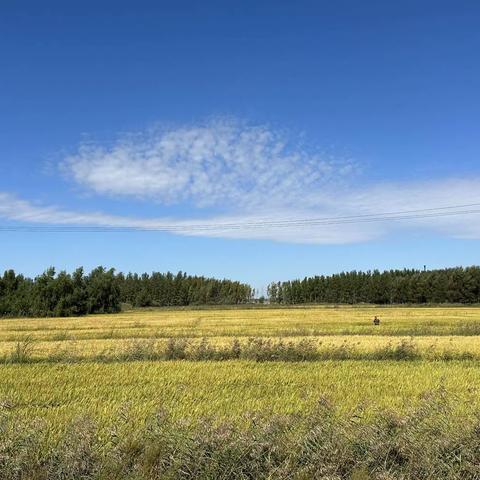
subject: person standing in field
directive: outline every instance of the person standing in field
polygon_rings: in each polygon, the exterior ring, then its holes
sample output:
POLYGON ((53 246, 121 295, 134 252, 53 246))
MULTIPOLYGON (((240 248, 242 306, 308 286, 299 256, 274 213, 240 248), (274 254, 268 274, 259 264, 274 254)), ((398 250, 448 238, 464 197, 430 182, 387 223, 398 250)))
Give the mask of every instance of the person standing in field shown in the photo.
POLYGON ((380 325, 380 319, 375 315, 373 320, 373 324, 377 326, 380 325))

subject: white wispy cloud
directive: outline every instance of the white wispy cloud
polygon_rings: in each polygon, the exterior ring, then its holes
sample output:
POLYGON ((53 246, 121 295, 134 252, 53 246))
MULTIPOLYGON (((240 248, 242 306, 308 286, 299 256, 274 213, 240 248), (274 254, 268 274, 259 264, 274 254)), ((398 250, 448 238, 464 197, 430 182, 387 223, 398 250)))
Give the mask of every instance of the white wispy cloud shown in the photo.
POLYGON ((357 168, 353 162, 339 161, 319 152, 291 142, 284 135, 264 126, 253 126, 233 120, 214 120, 200 125, 166 129, 155 128, 141 134, 124 136, 112 145, 84 144, 61 162, 61 170, 78 185, 99 195, 141 198, 156 205, 185 204, 196 210, 192 218, 147 218, 112 215, 105 212, 87 212, 66 210, 60 206, 42 205, 19 198, 12 193, 0 192, 0 217, 24 224, 155 229, 166 230, 177 234, 244 239, 265 239, 288 242, 324 244, 338 244, 369 241, 405 231, 430 232, 454 237, 480 239, 480 215, 439 216, 377 222, 361 221, 340 223, 333 222, 273 225, 277 221, 354 216, 443 207, 480 202, 480 178, 450 178, 427 182, 379 183, 373 185, 352 187, 351 178, 357 168))
POLYGON ((117 196, 130 196, 153 199, 166 204, 187 203, 194 207, 225 206, 231 208, 254 209, 260 207, 289 205, 293 202, 305 203, 305 195, 320 191, 327 185, 331 186, 350 174, 355 167, 351 162, 334 160, 327 155, 306 150, 298 145, 292 145, 284 135, 265 126, 253 126, 234 120, 216 119, 200 125, 169 129, 153 128, 141 134, 123 136, 115 143, 107 147, 96 144, 83 144, 75 154, 71 155, 62 162, 62 170, 78 184, 96 193, 117 196))

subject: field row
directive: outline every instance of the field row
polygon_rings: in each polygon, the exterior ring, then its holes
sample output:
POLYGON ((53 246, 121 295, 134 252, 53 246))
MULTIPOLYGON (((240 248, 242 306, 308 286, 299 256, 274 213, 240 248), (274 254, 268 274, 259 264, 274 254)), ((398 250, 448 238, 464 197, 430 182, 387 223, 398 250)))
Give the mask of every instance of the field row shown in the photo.
POLYGON ((463 335, 468 336, 480 334, 480 308, 474 307, 370 307, 340 307, 233 309, 131 311, 116 315, 97 315, 77 318, 3 319, 0 323, 0 342, 22 340, 28 337, 46 341, 97 339, 147 338, 193 337, 251 337, 255 336, 272 337, 276 336, 289 337, 340 335, 421 336, 448 336, 463 335), (371 321, 376 314, 381 320, 380 326, 374 326, 371 321))
POLYGON ((236 419, 242 422, 242 416, 248 414, 308 414, 320 399, 325 398, 339 406, 341 411, 348 412, 362 404, 367 411, 379 408, 391 408, 401 412, 418 402, 424 393, 442 388, 463 406, 480 407, 480 370, 476 362, 376 362, 360 361, 288 363, 282 362, 259 363, 246 361, 206 362, 173 361, 168 362, 94 363, 70 364, 31 364, 2 366, 2 380, 0 384, 0 408, 10 415, 25 418, 41 417, 51 425, 53 431, 60 429, 74 417, 87 414, 102 424, 111 423, 125 409, 130 410, 139 425, 150 413, 164 408, 176 418, 196 418, 211 416, 217 419, 236 419))

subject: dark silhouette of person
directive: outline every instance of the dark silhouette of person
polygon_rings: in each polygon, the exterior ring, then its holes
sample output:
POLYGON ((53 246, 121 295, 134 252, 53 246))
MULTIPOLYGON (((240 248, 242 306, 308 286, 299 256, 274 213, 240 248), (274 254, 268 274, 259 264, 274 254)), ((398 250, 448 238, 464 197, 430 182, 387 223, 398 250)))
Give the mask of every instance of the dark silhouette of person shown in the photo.
POLYGON ((373 320, 373 324, 377 326, 380 325, 380 320, 376 315, 373 320))

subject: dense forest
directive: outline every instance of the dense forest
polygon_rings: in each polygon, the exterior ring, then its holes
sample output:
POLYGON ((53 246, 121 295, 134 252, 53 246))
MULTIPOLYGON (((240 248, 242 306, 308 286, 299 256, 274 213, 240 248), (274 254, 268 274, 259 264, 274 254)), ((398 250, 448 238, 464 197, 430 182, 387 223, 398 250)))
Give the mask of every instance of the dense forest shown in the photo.
POLYGON ((181 272, 175 275, 171 273, 137 274, 116 274, 113 269, 108 270, 100 266, 86 275, 81 267, 72 274, 63 271, 57 274, 52 267, 33 280, 11 270, 6 271, 0 279, 0 316, 65 316, 82 315, 90 313, 113 313, 119 311, 122 303, 128 303, 134 306, 183 306, 197 304, 236 304, 248 302, 252 297, 252 290, 250 286, 239 282, 192 276, 188 276, 181 272))
MULTIPOLYGON (((243 304, 253 301, 253 290, 249 285, 234 281, 192 276, 182 273, 125 274, 99 267, 86 274, 81 267, 71 274, 64 271, 57 273, 53 267, 33 279, 17 274, 12 270, 6 271, 0 279, 0 316, 69 316, 93 313, 113 313, 119 311, 123 303, 136 307, 243 304)), ((480 303, 480 267, 459 267, 432 271, 405 270, 348 272, 327 276, 318 276, 291 281, 271 283, 268 288, 269 302, 275 304, 335 303, 342 304, 371 303, 376 304, 476 303, 480 303)))
POLYGON ((480 303, 480 267, 459 267, 427 271, 411 270, 393 270, 381 272, 377 270, 364 272, 356 271, 325 276, 318 276, 297 280, 269 284, 268 295, 271 303, 286 304, 321 303, 337 303, 352 304, 359 303, 392 304, 458 303, 480 303))
POLYGON ((121 273, 116 276, 116 283, 119 289, 121 301, 137 307, 156 306, 177 306, 219 304, 240 304, 249 302, 253 297, 253 289, 248 285, 237 281, 225 280, 195 276, 188 276, 184 273, 180 272, 175 275, 169 272, 165 274, 155 272, 150 275, 146 274, 141 275, 129 273, 127 276, 121 273))

